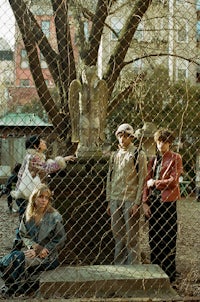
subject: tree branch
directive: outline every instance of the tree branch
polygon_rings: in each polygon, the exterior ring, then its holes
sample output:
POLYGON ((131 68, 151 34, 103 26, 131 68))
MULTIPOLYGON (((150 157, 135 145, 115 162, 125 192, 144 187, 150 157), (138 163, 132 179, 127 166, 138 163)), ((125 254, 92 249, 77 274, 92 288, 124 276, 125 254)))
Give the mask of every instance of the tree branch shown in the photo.
POLYGON ((121 102, 125 99, 127 99, 130 94, 136 86, 140 81, 144 80, 145 75, 143 74, 141 74, 136 80, 131 82, 128 87, 127 87, 120 93, 114 98, 111 101, 108 107, 107 112, 109 116, 115 109, 116 109, 120 102, 121 102))
POLYGON ((108 67, 105 74, 103 78, 105 79, 108 84, 109 90, 109 95, 111 95, 114 88, 116 82, 123 67, 123 62, 128 50, 134 34, 143 16, 147 10, 151 3, 151 0, 137 0, 134 7, 131 12, 121 32, 119 40, 112 54, 108 63, 108 67))
MULTIPOLYGON (((98 54, 99 47, 102 35, 105 22, 106 19, 108 15, 109 10, 108 9, 108 5, 109 1, 103 0, 98 0, 98 1, 94 17, 93 18, 92 28, 90 33, 89 42, 89 49, 86 54, 85 60, 85 64, 88 66, 96 65, 97 64, 98 54)), ((111 6, 113 2, 111 2, 110 6, 111 6)))
POLYGON ((76 69, 74 56, 72 46, 70 32, 68 16, 68 5, 66 0, 51 0, 52 5, 55 17, 55 24, 56 30, 57 40, 59 55, 59 73, 63 87, 63 91, 62 96, 66 99, 61 103, 65 104, 68 97, 68 92, 69 86, 72 80, 76 79, 76 69))
POLYGON ((142 56, 126 62, 123 62, 122 66, 124 67, 128 65, 133 63, 134 62, 145 58, 161 56, 170 56, 180 58, 187 61, 191 63, 193 63, 199 66, 200 66, 200 63, 199 63, 193 59, 184 57, 184 56, 171 53, 156 53, 158 54, 154 53, 156 54, 147 54, 142 56))

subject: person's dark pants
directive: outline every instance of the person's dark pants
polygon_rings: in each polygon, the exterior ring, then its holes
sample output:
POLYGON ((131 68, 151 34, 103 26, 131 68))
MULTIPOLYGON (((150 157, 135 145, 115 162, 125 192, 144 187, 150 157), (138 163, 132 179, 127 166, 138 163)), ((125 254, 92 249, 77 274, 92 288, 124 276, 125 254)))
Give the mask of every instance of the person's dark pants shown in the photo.
POLYGON ((42 272, 55 269, 59 264, 59 262, 57 259, 52 262, 43 263, 43 264, 36 266, 31 266, 26 269, 28 274, 27 273, 27 278, 26 282, 24 282, 20 290, 24 293, 29 294, 33 292, 35 292, 39 289, 40 283, 39 279, 42 272))
POLYGON ((8 207, 10 212, 12 212, 13 199, 12 198, 11 194, 9 193, 7 197, 7 201, 8 207))
POLYGON ((28 201, 26 199, 20 198, 18 199, 16 199, 16 203, 19 209, 19 221, 21 222, 22 217, 26 209, 28 201))
MULTIPOLYGON (((19 222, 21 222, 21 220, 26 209, 27 204, 27 200, 26 199, 18 198, 20 199, 16 199, 16 203, 19 209, 19 222)), ((21 250, 23 243, 20 237, 19 230, 19 228, 17 228, 16 231, 16 237, 13 244, 13 250, 21 250)))
POLYGON ((24 277, 25 273, 25 256, 23 252, 19 251, 10 251, 12 252, 8 254, 1 259, 2 264, 1 262, 2 267, 1 268, 2 274, 2 278, 5 282, 6 288, 7 286, 7 291, 6 293, 9 297, 13 294, 18 292, 21 282, 21 281, 24 277))
POLYGON ((8 296, 15 294, 27 294, 35 292, 39 289, 39 279, 40 275, 43 271, 52 270, 56 268, 59 264, 59 261, 56 259, 51 262, 42 263, 41 265, 33 266, 26 267, 26 262, 24 252, 20 251, 12 251, 7 257, 6 262, 5 259, 3 264, 7 266, 4 271, 2 267, 1 269, 3 272, 2 277, 8 289, 7 292, 8 296))
POLYGON ((176 201, 172 202, 161 202, 160 198, 155 198, 151 205, 151 216, 149 220, 149 240, 151 251, 151 263, 159 265, 169 277, 171 282, 175 281, 176 269, 176 264, 175 260, 176 254, 177 227, 177 218, 176 201))

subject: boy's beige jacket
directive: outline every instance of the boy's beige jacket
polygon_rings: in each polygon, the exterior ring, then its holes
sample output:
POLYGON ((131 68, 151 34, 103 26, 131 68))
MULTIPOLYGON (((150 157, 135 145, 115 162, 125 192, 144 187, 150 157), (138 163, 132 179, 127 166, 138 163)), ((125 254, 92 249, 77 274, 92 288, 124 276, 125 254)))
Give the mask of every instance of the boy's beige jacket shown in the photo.
POLYGON ((131 201, 135 204, 140 205, 143 191, 143 187, 145 178, 147 173, 147 161, 145 153, 143 150, 140 150, 137 158, 138 162, 138 171, 137 173, 136 165, 134 161, 134 156, 136 148, 131 142, 127 149, 118 148, 120 149, 111 155, 109 165, 109 169, 107 177, 107 185, 106 198, 109 203, 112 200, 131 201))

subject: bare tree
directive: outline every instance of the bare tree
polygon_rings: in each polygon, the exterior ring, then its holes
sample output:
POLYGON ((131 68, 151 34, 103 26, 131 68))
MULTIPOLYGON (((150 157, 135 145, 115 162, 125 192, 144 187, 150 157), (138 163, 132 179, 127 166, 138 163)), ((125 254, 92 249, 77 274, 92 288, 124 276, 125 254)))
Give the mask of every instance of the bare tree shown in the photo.
MULTIPOLYGON (((117 0, 97 0, 94 12, 89 7, 84 7, 80 1, 56 0, 52 0, 46 1, 52 8, 56 30, 57 50, 54 50, 38 24, 30 8, 25 0, 9 0, 12 9, 24 43, 28 56, 30 68, 40 100, 51 120, 61 136, 67 136, 67 125, 69 125, 70 119, 68 105, 68 96, 69 86, 72 81, 77 78, 77 72, 76 63, 70 30, 69 12, 73 12, 78 25, 77 36, 78 34, 79 55, 86 66, 97 65, 98 56, 98 52, 104 28, 106 25, 106 20, 117 0), (42 72, 41 64, 38 55, 38 48, 46 60, 51 75, 59 93, 59 107, 57 102, 52 96, 45 82, 42 72), (83 17, 88 19, 91 23, 89 37, 87 40, 83 33, 83 17)), ((109 111, 111 113, 113 98, 116 104, 117 96, 113 97, 113 91, 117 80, 124 66, 124 60, 135 32, 143 16, 151 4, 151 0, 137 0, 132 2, 131 9, 127 14, 126 21, 111 55, 108 61, 108 65, 103 78, 108 83, 110 106, 109 111)), ((126 96, 132 90, 126 87, 124 92, 126 96)), ((120 92, 119 98, 123 98, 123 92, 120 92)))

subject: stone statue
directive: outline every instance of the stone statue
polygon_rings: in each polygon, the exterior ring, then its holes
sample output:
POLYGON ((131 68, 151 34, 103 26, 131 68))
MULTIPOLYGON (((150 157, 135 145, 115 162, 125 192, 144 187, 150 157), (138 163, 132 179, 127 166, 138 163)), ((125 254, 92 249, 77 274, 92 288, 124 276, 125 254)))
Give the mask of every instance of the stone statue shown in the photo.
POLYGON ((69 109, 71 117, 72 133, 72 142, 78 142, 77 156, 81 156, 102 155, 102 150, 101 146, 105 139, 105 135, 104 132, 106 124, 106 120, 108 99, 108 90, 107 85, 105 81, 98 78, 95 66, 90 67, 86 67, 82 74, 82 81, 76 80, 72 81, 69 91, 69 109))

